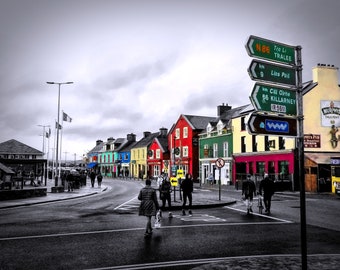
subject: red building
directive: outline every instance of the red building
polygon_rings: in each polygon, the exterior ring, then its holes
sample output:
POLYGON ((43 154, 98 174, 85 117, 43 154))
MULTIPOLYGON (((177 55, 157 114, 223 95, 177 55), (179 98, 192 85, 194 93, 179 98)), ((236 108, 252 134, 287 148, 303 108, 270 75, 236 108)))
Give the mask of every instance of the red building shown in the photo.
POLYGON ((193 177, 195 182, 199 176, 199 139, 198 135, 204 130, 209 122, 214 121, 216 117, 197 116, 191 115, 185 115, 181 114, 178 120, 173 126, 169 132, 168 137, 168 142, 170 153, 170 166, 171 170, 168 176, 176 176, 178 179, 177 175, 179 171, 183 173, 179 174, 181 178, 185 177, 185 174, 190 173, 193 177))
POLYGON ((165 128, 161 128, 160 131, 160 135, 155 138, 154 139, 151 144, 148 150, 147 161, 148 171, 151 177, 156 177, 160 175, 162 173, 169 173, 169 158, 170 156, 168 148, 167 129, 165 128))

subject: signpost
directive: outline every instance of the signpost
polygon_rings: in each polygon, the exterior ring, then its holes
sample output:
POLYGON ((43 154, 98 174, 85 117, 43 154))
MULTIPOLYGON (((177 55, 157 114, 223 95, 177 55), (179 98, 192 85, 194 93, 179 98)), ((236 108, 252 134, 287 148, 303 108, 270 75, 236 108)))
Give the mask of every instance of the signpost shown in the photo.
POLYGON ((221 200, 221 168, 224 167, 225 163, 225 160, 223 158, 219 158, 215 161, 215 165, 218 167, 219 171, 219 200, 221 200))
POLYGON ((256 83, 251 94, 250 98, 256 110, 268 112, 284 114, 293 115, 297 115, 296 92, 291 90, 280 87, 276 87, 263 84, 259 83, 256 83))
POLYGON ((282 117, 274 115, 263 115, 255 112, 251 114, 251 115, 248 121, 248 126, 250 134, 265 134, 269 135, 288 136, 297 136, 297 120, 294 118, 282 117))
POLYGON ((251 35, 248 40, 246 44, 246 49, 250 57, 255 57, 265 59, 277 62, 291 65, 295 65, 296 60, 295 59, 295 47, 274 41, 269 40, 255 36, 251 35))
POLYGON ((300 184, 300 213, 301 235, 301 248, 302 270, 307 270, 307 245, 306 222, 305 182, 304 166, 303 109, 303 100, 301 46, 292 46, 254 36, 250 36, 247 42, 246 47, 247 52, 251 57, 260 58, 268 61, 266 62, 255 60, 252 61, 248 70, 249 75, 253 80, 263 82, 271 82, 277 84, 277 88, 272 87, 271 89, 278 90, 279 95, 265 95, 266 88, 261 84, 256 84, 253 92, 251 98, 257 110, 263 110, 271 113, 266 115, 255 112, 251 114, 248 123, 249 132, 253 134, 266 134, 284 136, 293 136, 297 138, 298 162, 298 177, 300 184), (281 92, 280 96, 281 84, 288 86, 293 86, 297 92, 295 97, 285 90, 281 92), (297 114, 297 118, 282 117, 274 114, 283 113, 285 110, 287 114, 297 114), (270 101, 270 111, 265 101, 281 100, 281 105, 270 101), (294 103, 294 99, 298 107, 294 109, 289 105, 294 103), (280 63, 279 66, 272 62, 280 63), (282 96, 288 99, 281 99, 282 96))
POLYGON ((272 64, 258 60, 252 60, 252 61, 249 67, 248 72, 251 78, 256 81, 266 81, 283 84, 291 86, 296 86, 296 70, 290 67, 280 66, 272 64))

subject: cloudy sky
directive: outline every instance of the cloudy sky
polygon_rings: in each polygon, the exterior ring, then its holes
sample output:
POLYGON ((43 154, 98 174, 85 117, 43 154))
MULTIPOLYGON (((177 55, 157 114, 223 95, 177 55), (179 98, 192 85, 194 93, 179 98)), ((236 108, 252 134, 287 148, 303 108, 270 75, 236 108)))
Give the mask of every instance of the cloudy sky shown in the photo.
POLYGON ((262 0, 195 0, 149 0, 0 0, 0 143, 13 138, 42 151, 42 125, 51 125, 52 133, 49 145, 53 148, 54 123, 57 118, 58 86, 46 84, 47 81, 62 82, 71 81, 75 84, 61 86, 61 109, 73 118, 71 123, 63 122, 62 158, 73 159, 75 153, 77 159, 94 147, 97 139, 126 137, 127 133, 135 133, 140 140, 144 131, 156 132, 162 127, 170 128, 181 114, 216 116, 216 106, 225 103, 235 107, 250 103, 249 98, 254 83, 246 72, 251 60, 246 51, 245 44, 249 36, 253 35, 288 44, 302 46, 303 81, 312 80, 312 68, 319 63, 331 64, 340 67, 340 33, 340 0, 286 0, 282 1, 262 0))

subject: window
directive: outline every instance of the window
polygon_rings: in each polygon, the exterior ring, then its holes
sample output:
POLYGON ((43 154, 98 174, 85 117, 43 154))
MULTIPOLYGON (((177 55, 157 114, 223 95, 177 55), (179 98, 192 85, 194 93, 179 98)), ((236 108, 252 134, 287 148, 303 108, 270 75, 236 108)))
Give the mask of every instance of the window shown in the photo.
POLYGON ((269 139, 268 136, 266 136, 264 137, 265 151, 270 151, 269 139))
POLYGON ((160 171, 160 166, 159 165, 155 165, 154 168, 154 176, 159 176, 161 174, 160 171))
POLYGON ((256 135, 252 135, 252 150, 253 152, 257 152, 257 146, 256 135))
POLYGON ((228 145, 229 147, 228 142, 224 142, 223 145, 223 157, 228 157, 229 155, 228 147, 228 145))
POLYGON ((215 143, 213 145, 213 157, 216 158, 218 157, 218 145, 219 144, 215 143))
POLYGON ((289 179, 289 162, 287 161, 280 161, 278 162, 279 172, 279 179, 281 180, 285 179, 289 179))
POLYGON ((283 137, 279 137, 279 150, 281 150, 285 149, 285 139, 283 137))
POLYGON ((265 171, 265 162, 261 161, 260 161, 256 163, 256 173, 260 175, 263 175, 265 171))
POLYGON ((183 138, 187 138, 188 136, 188 127, 184 127, 183 130, 183 138))
POLYGON ((183 149, 183 157, 188 157, 189 153, 188 152, 188 146, 184 146, 182 149, 183 149))
POLYGON ((246 146, 245 141, 246 137, 244 136, 242 136, 241 139, 241 151, 242 153, 246 152, 246 146))
POLYGON ((218 136, 219 135, 221 135, 223 131, 224 124, 221 122, 220 121, 217 125, 218 136))
POLYGON ((156 149, 156 158, 159 159, 160 157, 160 149, 156 149))
POLYGON ((178 128, 176 128, 175 133, 175 139, 180 139, 180 129, 178 128))
POLYGON ((245 131, 246 129, 245 117, 241 117, 241 131, 245 131))

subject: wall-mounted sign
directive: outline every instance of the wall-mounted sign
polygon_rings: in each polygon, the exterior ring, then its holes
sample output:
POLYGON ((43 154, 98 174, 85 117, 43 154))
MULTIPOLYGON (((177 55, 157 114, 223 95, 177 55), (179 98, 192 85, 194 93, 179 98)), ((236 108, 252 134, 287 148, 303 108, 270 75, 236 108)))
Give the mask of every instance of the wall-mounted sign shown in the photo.
POLYGON ((321 100, 320 102, 320 106, 321 112, 320 110, 321 118, 321 125, 325 127, 330 127, 334 125, 335 127, 339 127, 340 125, 340 101, 325 100, 321 100))
POLYGON ((321 146, 321 135, 317 134, 305 134, 304 137, 304 147, 307 148, 320 148, 321 146))

